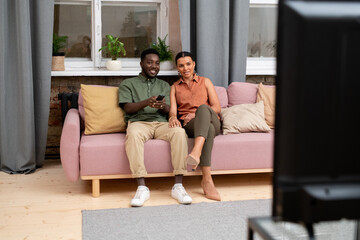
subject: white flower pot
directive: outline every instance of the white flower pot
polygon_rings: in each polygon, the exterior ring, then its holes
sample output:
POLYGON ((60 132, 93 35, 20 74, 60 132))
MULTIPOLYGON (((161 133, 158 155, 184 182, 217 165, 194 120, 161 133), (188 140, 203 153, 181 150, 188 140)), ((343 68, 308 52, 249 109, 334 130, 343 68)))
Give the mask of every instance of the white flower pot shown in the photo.
POLYGON ((110 60, 106 62, 106 68, 111 71, 119 71, 121 69, 122 65, 120 60, 110 60))
POLYGON ((172 70, 174 66, 173 67, 173 62, 171 61, 163 61, 165 62, 160 62, 160 70, 172 70))

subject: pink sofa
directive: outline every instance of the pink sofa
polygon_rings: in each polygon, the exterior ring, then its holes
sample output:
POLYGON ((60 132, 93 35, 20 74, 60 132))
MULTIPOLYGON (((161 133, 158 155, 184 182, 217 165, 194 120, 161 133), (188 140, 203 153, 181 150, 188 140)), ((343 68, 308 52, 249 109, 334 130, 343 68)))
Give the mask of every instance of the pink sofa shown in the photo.
MULTIPOLYGON (((100 194, 100 179, 107 179, 132 178, 125 150, 125 133, 119 133, 92 135, 83 135, 80 128, 81 122, 84 117, 83 100, 80 92, 79 97, 79 109, 70 109, 67 113, 62 132, 60 146, 60 151, 61 161, 68 180, 73 181, 77 181, 79 177, 83 180, 92 180, 92 195, 97 198, 100 194)), ((212 174, 218 174, 251 173, 264 172, 271 172, 273 161, 273 143, 274 133, 273 130, 267 133, 256 132, 225 135, 220 135, 215 138, 212 156, 212 174)), ((161 140, 151 140, 145 143, 145 164, 150 177, 157 177, 172 176, 172 168, 170 158, 170 146, 168 142, 161 140)), ((245 83, 236 82, 229 85, 228 89, 221 87, 215 87, 220 100, 221 106, 223 108, 245 103, 255 103, 258 86, 257 84, 245 83)), ((191 172, 190 165, 188 171, 188 175, 200 175, 201 171, 191 172)), ((189 151, 193 144, 193 139, 189 139, 189 151)))

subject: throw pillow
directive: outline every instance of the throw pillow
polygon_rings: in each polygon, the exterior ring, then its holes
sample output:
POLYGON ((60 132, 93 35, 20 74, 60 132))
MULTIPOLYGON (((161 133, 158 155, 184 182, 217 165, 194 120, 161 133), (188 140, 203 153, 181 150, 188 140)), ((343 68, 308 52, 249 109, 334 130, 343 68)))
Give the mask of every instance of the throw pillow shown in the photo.
POLYGON ((252 104, 243 104, 237 105, 227 108, 221 110, 221 118, 223 130, 223 135, 230 134, 248 132, 267 132, 271 130, 265 121, 264 112, 264 105, 262 101, 252 104))
POLYGON ((260 83, 258 88, 257 97, 257 102, 263 101, 264 102, 264 106, 265 120, 268 125, 271 129, 275 127, 275 100, 276 88, 272 86, 266 87, 261 83, 260 83))
POLYGON ((118 102, 118 87, 113 87, 97 86, 87 85, 81 84, 81 93, 83 97, 84 108, 85 114, 85 134, 89 135, 92 134, 113 133, 116 132, 125 132, 126 126, 124 119, 124 114, 123 110, 119 107, 118 102))

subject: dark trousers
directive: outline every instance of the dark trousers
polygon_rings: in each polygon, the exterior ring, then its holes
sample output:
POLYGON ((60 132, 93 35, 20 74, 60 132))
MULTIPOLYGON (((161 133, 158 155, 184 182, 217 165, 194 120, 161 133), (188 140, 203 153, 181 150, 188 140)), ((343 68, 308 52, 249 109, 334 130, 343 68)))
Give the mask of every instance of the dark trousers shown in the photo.
POLYGON ((188 137, 195 138, 199 136, 203 136, 205 138, 205 142, 201 153, 200 162, 199 166, 211 166, 211 156, 213 144, 215 136, 220 133, 220 121, 217 116, 213 109, 207 105, 200 105, 195 114, 195 118, 190 121, 184 128, 188 136, 188 137))

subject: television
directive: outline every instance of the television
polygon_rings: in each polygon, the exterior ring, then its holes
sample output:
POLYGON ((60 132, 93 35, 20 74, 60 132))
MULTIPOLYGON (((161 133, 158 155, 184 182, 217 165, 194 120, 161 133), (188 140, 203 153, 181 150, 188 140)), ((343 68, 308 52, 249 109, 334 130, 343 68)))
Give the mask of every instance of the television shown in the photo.
POLYGON ((360 219, 360 1, 342 1, 320 0, 316 1, 280 0, 278 18, 276 96, 273 190, 273 201, 272 216, 285 221, 298 222, 307 225, 322 221, 346 219, 360 219))

